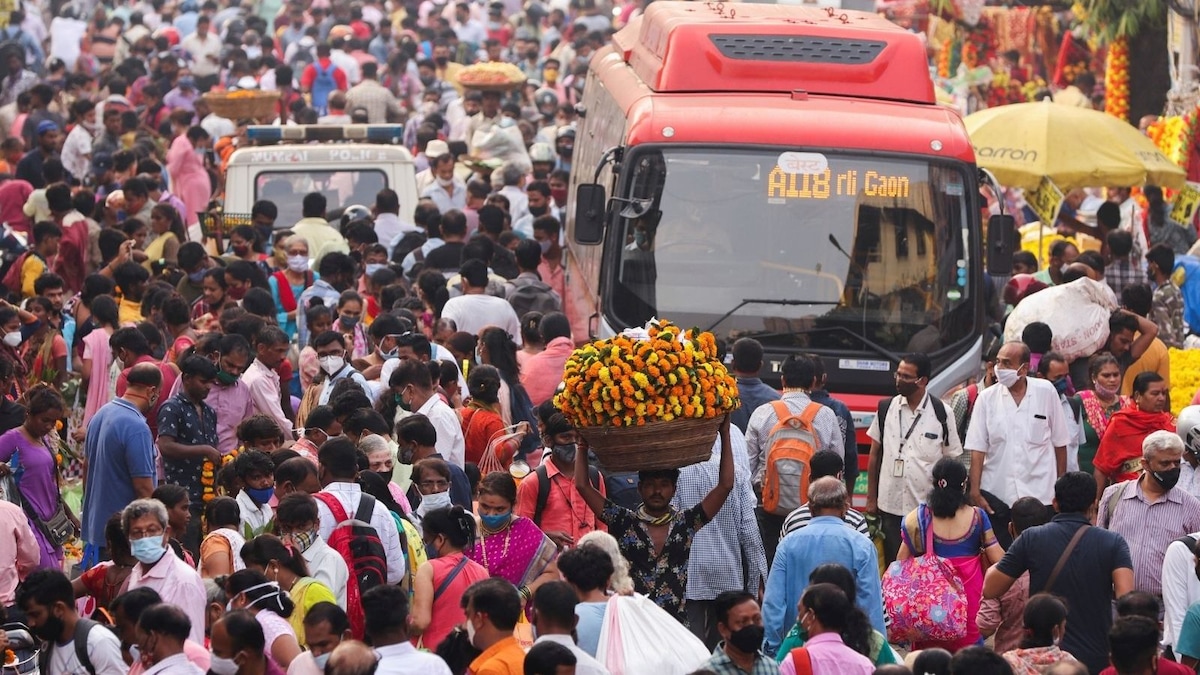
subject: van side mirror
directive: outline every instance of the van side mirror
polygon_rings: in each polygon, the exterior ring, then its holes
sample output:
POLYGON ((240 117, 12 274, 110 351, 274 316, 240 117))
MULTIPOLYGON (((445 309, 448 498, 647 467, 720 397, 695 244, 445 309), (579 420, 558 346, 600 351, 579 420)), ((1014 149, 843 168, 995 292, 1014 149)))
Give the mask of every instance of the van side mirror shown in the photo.
POLYGON ((992 275, 1006 276, 1011 274, 1014 254, 1018 244, 1017 240, 1018 234, 1013 217, 1008 215, 995 215, 988 218, 987 247, 986 254, 987 272, 992 275))
POLYGON ((584 245, 595 245, 601 243, 603 239, 607 213, 607 200, 604 185, 593 183, 589 184, 585 183, 577 186, 576 191, 576 202, 574 239, 576 243, 584 245))

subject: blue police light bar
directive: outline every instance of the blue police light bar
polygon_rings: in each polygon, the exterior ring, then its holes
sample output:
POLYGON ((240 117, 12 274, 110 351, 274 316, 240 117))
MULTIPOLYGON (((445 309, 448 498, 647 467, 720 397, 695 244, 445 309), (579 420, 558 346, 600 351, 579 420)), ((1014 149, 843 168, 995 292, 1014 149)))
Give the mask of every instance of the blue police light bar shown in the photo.
POLYGON ((260 145, 290 142, 358 142, 388 144, 401 144, 403 136, 403 125, 380 124, 382 125, 306 125, 278 126, 256 125, 247 127, 247 136, 250 141, 260 145))

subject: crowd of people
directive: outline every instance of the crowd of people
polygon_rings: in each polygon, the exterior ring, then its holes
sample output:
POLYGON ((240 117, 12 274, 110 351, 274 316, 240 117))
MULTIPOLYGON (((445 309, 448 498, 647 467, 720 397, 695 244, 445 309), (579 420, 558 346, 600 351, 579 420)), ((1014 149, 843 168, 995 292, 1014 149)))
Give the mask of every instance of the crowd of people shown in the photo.
POLYGON ((927 392, 934 365, 926 354, 905 354, 869 429, 865 511, 849 507, 860 468, 855 417, 830 391, 821 358, 794 354, 781 364, 782 393, 762 382, 763 346, 747 337, 720 346, 737 380, 742 404, 723 424, 708 461, 673 470, 607 473, 553 401, 567 358, 583 339, 565 279, 562 216, 575 141, 574 119, 590 56, 644 5, 581 1, 401 4, 366 1, 72 3, 21 3, 0 33, 0 220, 26 243, 9 251, 0 311, 0 522, 0 590, 10 662, 35 657, 43 673, 368 674, 599 675, 620 670, 604 637, 618 599, 640 593, 694 634, 712 656, 692 669, 714 675, 1192 672, 1200 661, 1200 406, 1170 414, 1168 347, 1184 346, 1183 298, 1169 276, 1196 236, 1166 219, 1151 189, 1148 219, 1127 191, 1112 190, 1087 231, 1103 235, 1099 253, 1057 243, 1044 270, 1033 255, 1018 254, 1004 300, 1014 306, 1040 289, 1084 277, 1106 283, 1121 301, 1098 353, 1070 360, 1051 349, 1054 334, 1041 322, 988 351, 976 382, 941 400, 927 392), (201 94, 242 89, 279 90, 275 124, 399 123, 420 171, 415 205, 384 188, 365 209, 342 209, 318 191, 303 196, 300 221, 279 223, 280 205, 264 198, 215 251, 198 226, 250 121, 215 116, 201 94), (900 604, 886 587, 930 553, 954 579, 966 621, 953 639, 895 635, 891 627, 936 610, 921 593, 900 604), (528 83, 511 94, 471 91, 455 78, 464 66, 492 60, 516 64, 528 83), (505 161, 460 162, 490 130, 517 128, 525 145, 505 161), (809 452, 789 495, 763 492, 780 481, 780 448, 809 452))

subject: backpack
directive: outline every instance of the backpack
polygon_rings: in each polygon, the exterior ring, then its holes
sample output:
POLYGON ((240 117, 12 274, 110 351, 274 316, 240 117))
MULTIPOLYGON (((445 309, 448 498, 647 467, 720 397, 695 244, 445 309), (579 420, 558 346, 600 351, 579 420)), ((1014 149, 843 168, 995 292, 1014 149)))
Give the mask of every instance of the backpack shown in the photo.
POLYGON ((978 384, 970 384, 967 388, 967 405, 965 414, 961 425, 957 430, 960 437, 960 442, 965 443, 967 430, 971 419, 974 407, 980 391, 978 384))
MULTIPOLYGON (((544 463, 537 467, 534 474, 538 483, 538 490, 534 514, 532 520, 540 529, 543 513, 548 502, 551 486, 551 481, 544 463)), ((588 471, 591 484, 598 489, 599 485, 599 473, 597 469, 589 465, 588 471)))
POLYGON ((785 516, 806 502, 808 485, 810 477, 809 463, 819 444, 819 440, 813 427, 813 421, 823 406, 812 401, 797 415, 784 401, 772 401, 771 405, 779 419, 767 436, 767 450, 762 492, 763 506, 766 511, 779 516, 785 516))
POLYGON ((544 313, 561 311, 561 300, 548 284, 538 279, 526 278, 517 278, 510 282, 513 289, 507 299, 518 317, 525 316, 528 312, 533 311, 544 313))
POLYGON ((403 261, 408 254, 418 250, 426 242, 427 238, 423 232, 415 231, 410 231, 403 234, 403 236, 398 240, 393 249, 392 262, 397 263, 403 263, 403 261))
POLYGON ((20 297, 22 290, 21 278, 23 265, 29 255, 37 255, 30 250, 25 250, 9 263, 0 282, 5 288, 20 297))
POLYGON ((639 476, 637 472, 620 472, 605 474, 606 497, 610 501, 632 511, 636 510, 643 501, 638 491, 639 483, 639 476))
MULTIPOLYGON (((81 617, 77 621, 73 636, 73 645, 76 658, 84 669, 91 675, 96 675, 96 670, 87 652, 87 642, 90 632, 95 628, 100 627, 106 630, 110 630, 106 625, 81 617)), ((54 641, 49 641, 41 650, 38 656, 39 672, 44 673, 49 673, 52 654, 55 647, 54 641)))
POLYGON ((329 94, 335 90, 337 85, 333 74, 337 66, 330 62, 327 68, 323 68, 319 62, 313 63, 316 75, 311 87, 312 103, 320 111, 324 112, 327 107, 327 101, 329 94))
POLYGON ((346 604, 352 632, 356 639, 361 639, 364 634, 364 616, 360 601, 362 593, 387 583, 387 570, 386 553, 378 533, 370 523, 376 501, 371 495, 361 493, 359 504, 353 520, 349 518, 335 495, 317 492, 314 496, 328 507, 336 523, 327 542, 344 560, 350 572, 347 585, 346 604))
MULTIPOLYGON (((935 416, 941 425, 942 431, 942 446, 948 446, 948 434, 947 411, 942 401, 935 396, 929 396, 929 400, 934 411, 935 416)), ((878 404, 877 415, 879 422, 879 428, 880 438, 886 438, 884 431, 888 412, 893 399, 891 398, 880 399, 878 404)))

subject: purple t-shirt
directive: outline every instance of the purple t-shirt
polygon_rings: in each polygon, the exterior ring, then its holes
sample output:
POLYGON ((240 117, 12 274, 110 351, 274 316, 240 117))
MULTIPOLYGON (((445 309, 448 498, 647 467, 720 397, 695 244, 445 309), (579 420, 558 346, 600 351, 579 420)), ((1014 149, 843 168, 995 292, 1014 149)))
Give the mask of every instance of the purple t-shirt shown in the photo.
MULTIPOLYGON (((54 455, 44 444, 29 441, 21 426, 0 434, 0 462, 11 462, 20 493, 38 517, 44 520, 50 519, 57 510, 59 498, 54 455)), ((35 523, 31 522, 30 526, 39 544, 41 555, 39 566, 43 568, 60 569, 62 564, 62 552, 49 542, 35 523)))

